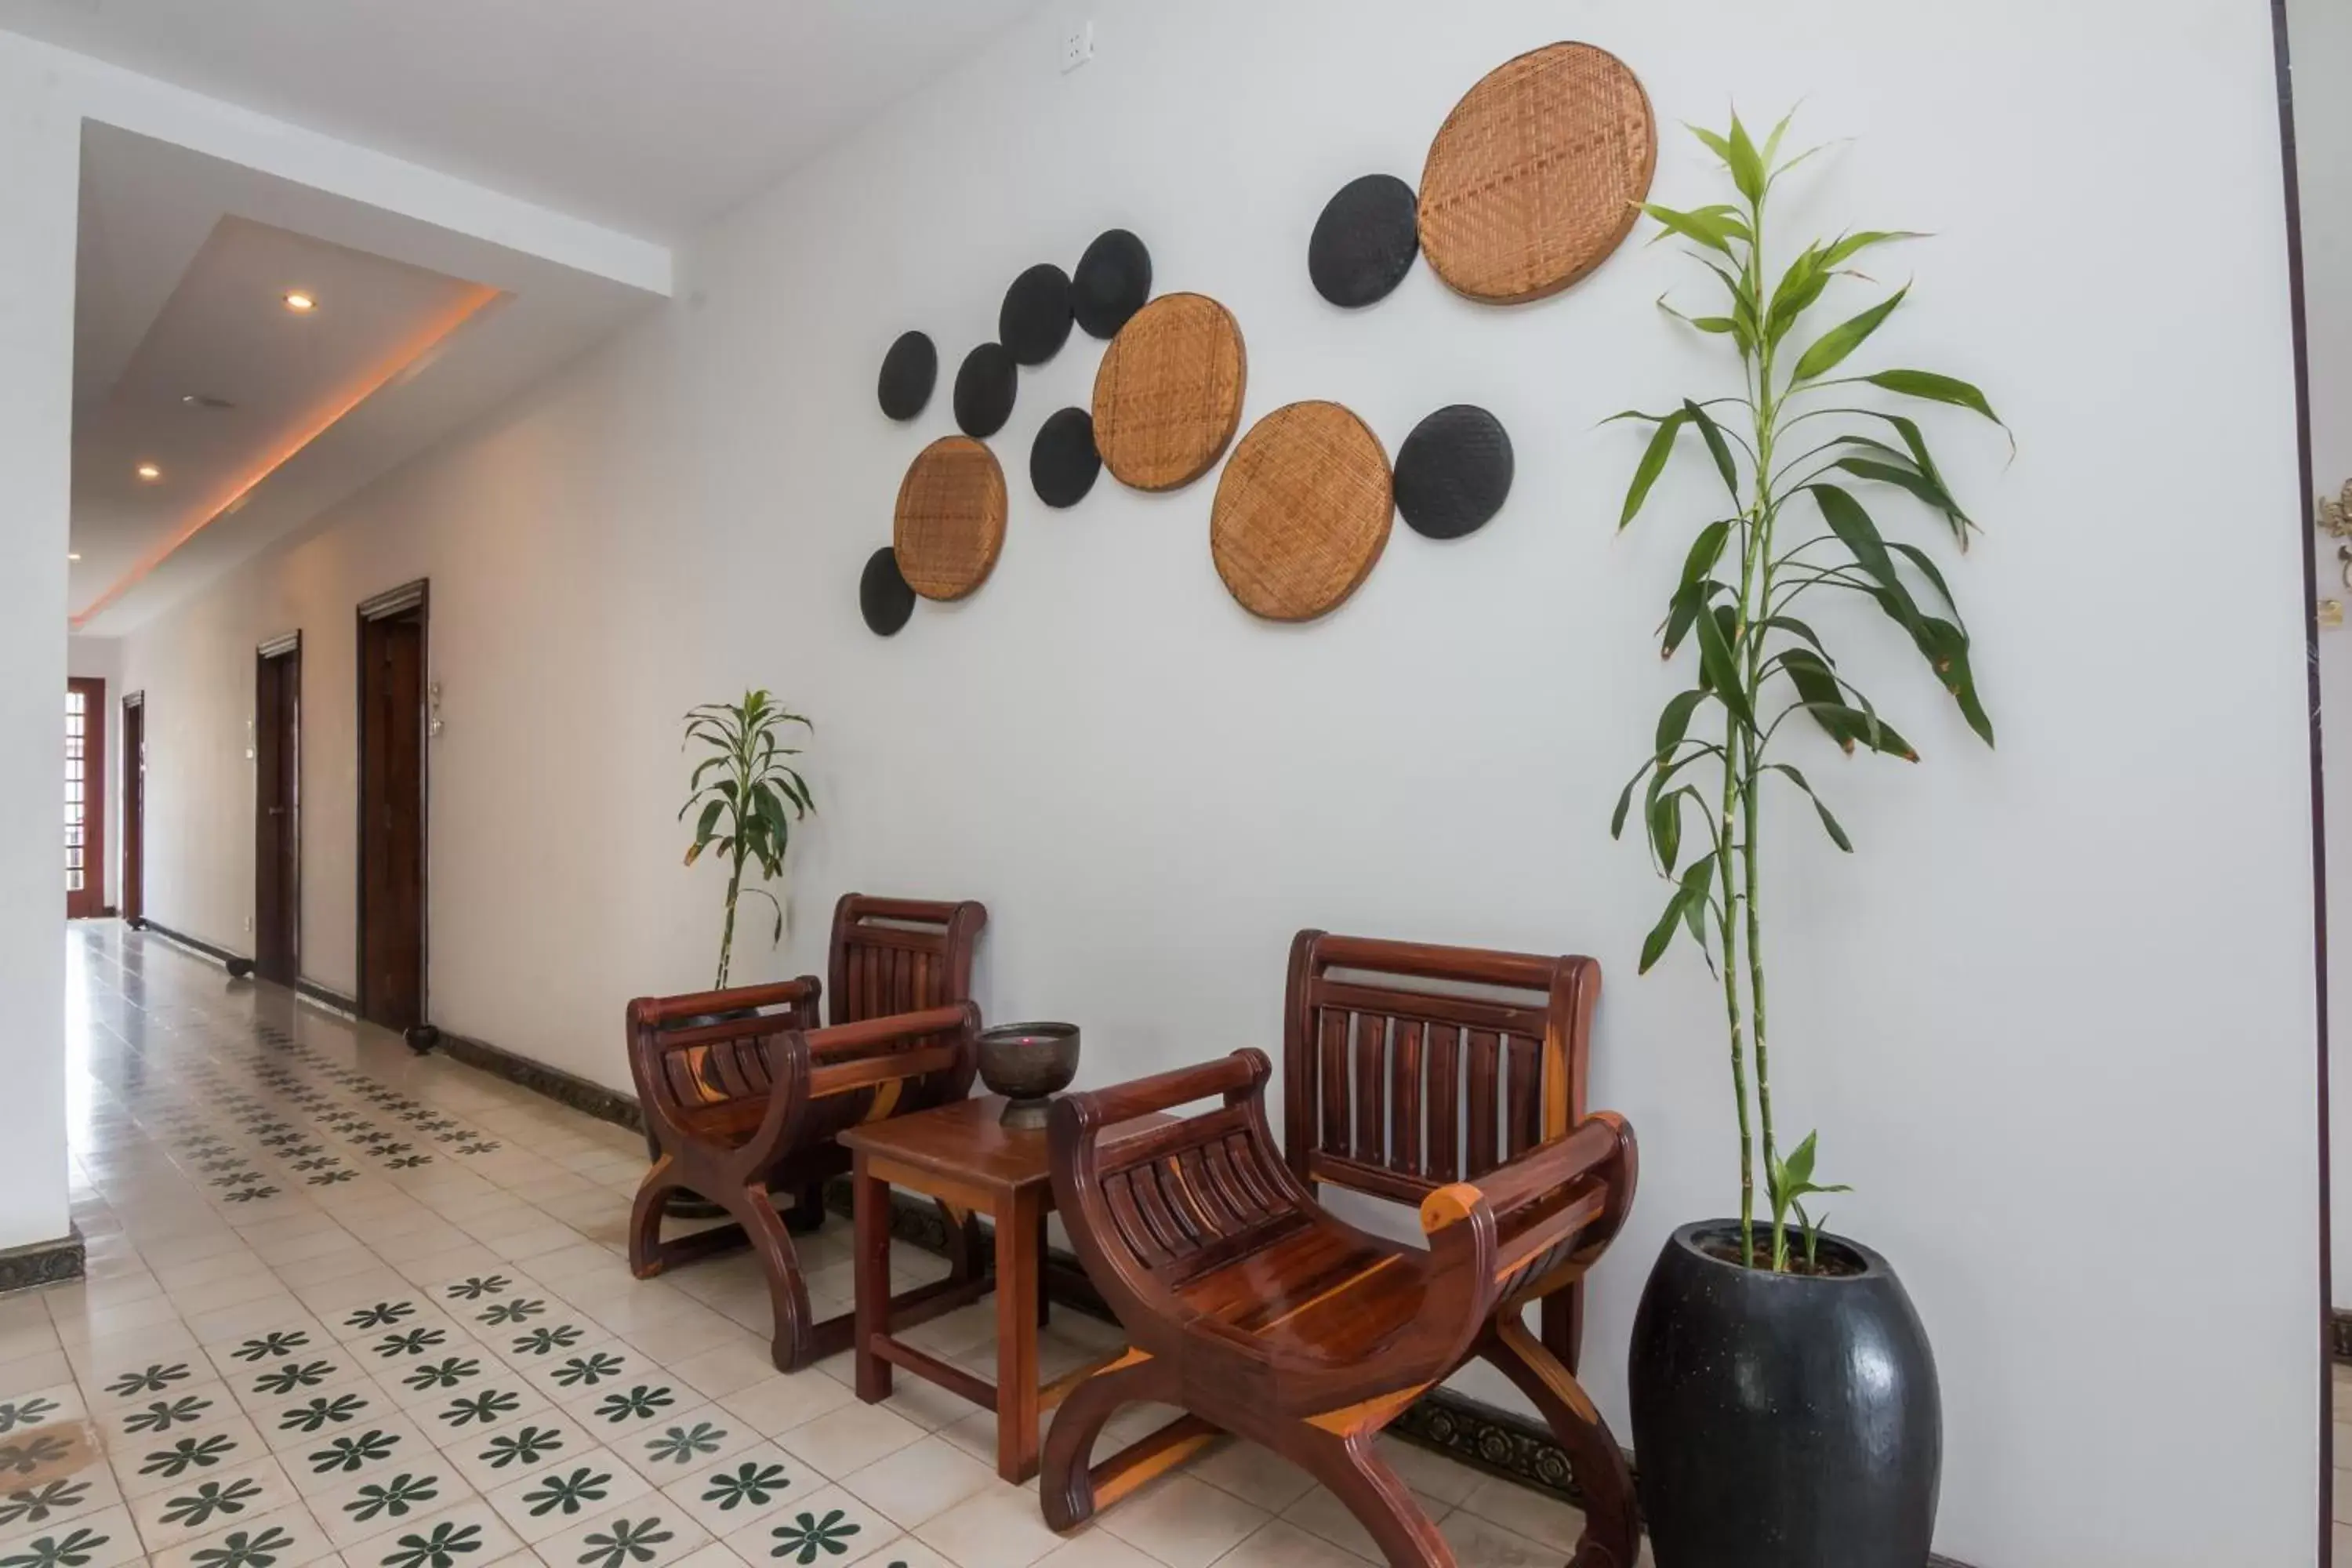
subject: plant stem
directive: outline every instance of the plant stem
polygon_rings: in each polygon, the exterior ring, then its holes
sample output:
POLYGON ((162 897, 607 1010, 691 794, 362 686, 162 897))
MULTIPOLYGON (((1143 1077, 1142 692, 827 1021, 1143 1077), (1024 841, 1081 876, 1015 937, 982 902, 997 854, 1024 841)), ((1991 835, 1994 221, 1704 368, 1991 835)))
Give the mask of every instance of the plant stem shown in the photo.
MULTIPOLYGON (((1756 1064, 1756 1088, 1762 1149, 1767 1171, 1778 1168, 1769 1069, 1765 968, 1762 942, 1759 866, 1760 773, 1763 766, 1764 738, 1751 731, 1743 737, 1739 766, 1747 787, 1743 798, 1747 963, 1756 1064)), ((1757 392, 1752 401, 1757 458, 1754 522, 1750 542, 1756 563, 1756 605, 1769 616, 1774 574, 1773 539, 1778 503, 1772 490, 1773 461, 1780 405, 1775 390, 1774 345, 1768 340, 1759 346, 1757 392)), ((1764 314, 1763 232, 1764 201, 1760 195, 1752 205, 1749 262, 1759 321, 1764 314)), ((1764 657, 1763 635, 1748 636, 1742 626, 1750 704, 1760 700, 1764 657)), ((1772 1215, 1771 1267, 1777 1272, 1788 1268, 1785 1205, 1776 1200, 1772 1215)), ((1747 616, 1750 601, 1743 595, 1741 615, 1747 616)))
POLYGON ((735 856, 727 892, 721 945, 714 989, 724 990, 728 985, 738 904, 745 857, 739 851, 735 856))

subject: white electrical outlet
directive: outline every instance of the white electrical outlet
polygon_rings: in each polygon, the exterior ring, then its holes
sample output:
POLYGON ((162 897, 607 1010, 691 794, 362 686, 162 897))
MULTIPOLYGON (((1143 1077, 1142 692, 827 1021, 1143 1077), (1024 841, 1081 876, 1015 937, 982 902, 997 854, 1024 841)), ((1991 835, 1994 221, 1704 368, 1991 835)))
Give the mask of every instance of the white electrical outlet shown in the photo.
POLYGON ((244 924, 244 930, 247 934, 251 934, 255 928, 254 917, 249 915, 245 918, 244 924))
POLYGON ((1089 62, 1094 55, 1094 26, 1090 19, 1066 21, 1061 30, 1059 54, 1060 69, 1066 73, 1075 70, 1089 62))

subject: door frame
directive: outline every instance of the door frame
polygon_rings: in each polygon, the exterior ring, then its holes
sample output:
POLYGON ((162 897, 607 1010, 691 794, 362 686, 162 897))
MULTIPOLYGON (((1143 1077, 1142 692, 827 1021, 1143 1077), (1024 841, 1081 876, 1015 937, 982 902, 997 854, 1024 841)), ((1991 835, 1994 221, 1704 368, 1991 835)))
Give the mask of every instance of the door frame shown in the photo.
MULTIPOLYGON (((366 658, 370 624, 413 616, 418 622, 424 666, 425 703, 419 719, 417 821, 421 891, 417 909, 419 1026, 430 1018, 430 768, 429 740, 431 646, 428 578, 418 578, 361 601, 355 611, 354 693, 358 769, 353 803, 362 841, 367 831, 366 798, 370 760, 366 658)), ((368 928, 369 924, 367 858, 363 843, 355 845, 355 997, 362 1018, 369 1017, 368 928)))
POLYGON ((261 879, 265 872, 260 850, 267 821, 259 773, 260 731, 259 694, 267 666, 273 660, 291 658, 294 679, 294 720, 291 729, 292 799, 288 803, 288 842, 291 870, 288 916, 289 975, 285 983, 290 987, 299 980, 302 970, 301 922, 303 870, 301 816, 302 741, 301 675, 302 635, 299 629, 267 639, 257 646, 255 660, 254 803, 256 861, 254 951, 257 967, 262 943, 259 924, 261 879))
POLYGON ((108 806, 106 729, 109 716, 105 679, 101 677, 68 676, 67 690, 83 692, 82 808, 84 888, 79 895, 68 892, 68 919, 103 918, 109 911, 107 903, 106 818, 108 806))
POLYGON ((121 780, 119 804, 122 820, 119 857, 117 905, 125 922, 135 928, 143 919, 143 865, 145 787, 144 770, 145 713, 143 689, 124 694, 120 700, 121 745, 119 766, 121 780), (138 741, 134 746, 131 733, 133 713, 137 713, 138 741))

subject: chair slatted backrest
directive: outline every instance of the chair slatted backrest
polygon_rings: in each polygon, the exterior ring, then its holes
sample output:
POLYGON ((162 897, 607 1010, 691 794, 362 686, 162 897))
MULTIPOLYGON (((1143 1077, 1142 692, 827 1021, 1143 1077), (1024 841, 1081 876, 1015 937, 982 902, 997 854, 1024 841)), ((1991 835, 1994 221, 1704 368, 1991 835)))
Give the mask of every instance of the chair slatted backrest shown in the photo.
POLYGON ((980 903, 897 900, 846 893, 835 906, 827 989, 831 1021, 836 1026, 971 1000, 974 950, 987 913, 980 903))
POLYGON ((1295 939, 1288 982, 1285 1044, 1285 1157, 1297 1175, 1410 1204, 1452 1181, 1472 1181, 1540 1143, 1561 1135, 1583 1117, 1591 1018, 1601 984, 1597 962, 1576 956, 1553 957, 1338 936, 1308 930, 1295 939))

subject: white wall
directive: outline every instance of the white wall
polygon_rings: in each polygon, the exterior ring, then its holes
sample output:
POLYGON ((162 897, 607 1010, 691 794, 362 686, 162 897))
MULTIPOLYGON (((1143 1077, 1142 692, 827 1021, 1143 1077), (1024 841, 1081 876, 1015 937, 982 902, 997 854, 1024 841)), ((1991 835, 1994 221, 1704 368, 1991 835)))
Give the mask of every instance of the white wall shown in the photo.
POLYGON ((103 807, 104 827, 100 869, 103 881, 103 901, 108 908, 120 908, 121 889, 123 758, 121 751, 121 699, 128 693, 122 680, 122 646, 120 638, 77 635, 67 637, 67 675, 96 679, 105 681, 103 714, 103 807))
POLYGON ((79 120, 60 113, 32 71, 0 55, 0 1073, 10 1088, 0 1106, 0 1248, 61 1237, 69 1228, 64 1118, 61 789, 72 315, 79 120))
MULTIPOLYGON (((768 683, 815 717, 819 820, 795 856, 795 928, 783 953, 749 944, 739 976, 817 969, 829 903, 845 888, 986 900, 989 1011, 1080 1020, 1093 1083, 1276 1037, 1286 937, 1300 925, 1599 955, 1607 968, 1593 1092, 1641 1130, 1646 1181, 1632 1230, 1598 1278, 1590 1377, 1622 1433, 1622 1347, 1646 1265, 1670 1226, 1736 1201, 1719 1014, 1695 958, 1633 976, 1658 888, 1605 819, 1671 686, 1649 637, 1704 489, 1686 474, 1633 536, 1611 527, 1637 442, 1598 418, 1720 383, 1721 363, 1679 341, 1650 301, 1694 275, 1667 247, 1631 247, 1566 297, 1524 311, 1470 307, 1418 268, 1397 297, 1358 317, 1323 308, 1304 277, 1306 233, 1328 193, 1370 169, 1416 175, 1430 132, 1483 69, 1567 31, 1615 47, 1644 76, 1664 123, 1805 102, 1805 134, 1854 140, 1818 161, 1790 227, 1914 226, 1942 236, 1879 267, 1920 287, 1879 353, 1980 379, 2021 433, 2021 457, 1949 420, 1946 457, 1991 533, 1958 573, 2002 749, 1986 753, 1892 640, 1870 627, 1843 634, 1927 765, 1816 764, 1863 852, 1837 858, 1792 816, 1772 869, 1778 1085, 1785 1125, 1822 1127, 1826 1173, 1860 1186, 1835 1218, 1898 1262, 1938 1347, 1949 1436, 1939 1549, 1987 1567, 2312 1563, 2319 1508, 2312 917, 2288 320, 2269 32, 2260 8, 2105 0, 1971 6, 1545 5, 1101 0, 1097 63, 1062 79, 1043 16, 706 235, 682 265, 681 302, 472 439, 393 477, 202 604, 130 639, 126 674, 150 699, 152 913, 235 946, 250 905, 250 655, 260 637, 305 633, 305 964, 329 985, 352 983, 352 611, 361 596, 426 574, 448 731, 431 750, 436 1021, 619 1086, 624 999, 706 981, 719 880, 678 868, 677 716, 689 704, 768 683), (1075 512, 1047 513, 1026 491, 1027 444, 1049 411, 1087 397, 1098 347, 1082 337, 1024 384, 1000 451, 1015 493, 1010 541, 985 590, 882 643, 862 629, 854 592, 908 458, 950 426, 947 379, 1017 272, 1119 224, 1148 238, 1161 288, 1209 290, 1234 308, 1250 342, 1249 418, 1302 395, 1349 401, 1393 448, 1422 414, 1460 399, 1496 409, 1520 457, 1511 507, 1474 541, 1439 547, 1404 531, 1344 611, 1303 630, 1253 622, 1220 587, 1205 549, 1211 484, 1150 499, 1104 481, 1075 512), (889 426, 872 404, 881 351, 909 325, 940 340, 947 374, 917 429, 889 426)), ((1695 146, 1675 135, 1660 171, 1662 200, 1715 199, 1695 146)))
MULTIPOLYGON (((2289 0, 2308 335, 2315 493, 2335 494, 2352 475, 2352 100, 2342 85, 2352 79, 2352 9, 2328 0, 2289 0)), ((2319 635, 2326 816, 2336 829, 2330 835, 2327 902, 2333 915, 2327 957, 2331 1008, 2330 1075, 2334 1260, 2331 1283, 2336 1306, 2352 1309, 2352 628, 2322 628, 2319 635)), ((2336 540, 2315 533, 2319 596, 2352 605, 2336 540)))

